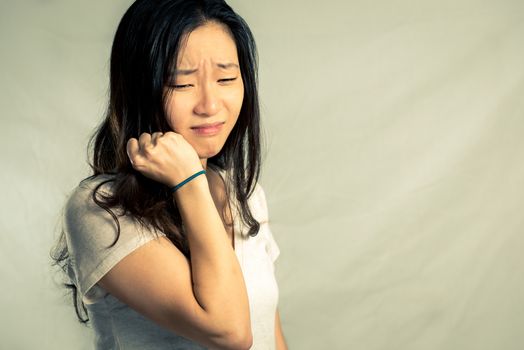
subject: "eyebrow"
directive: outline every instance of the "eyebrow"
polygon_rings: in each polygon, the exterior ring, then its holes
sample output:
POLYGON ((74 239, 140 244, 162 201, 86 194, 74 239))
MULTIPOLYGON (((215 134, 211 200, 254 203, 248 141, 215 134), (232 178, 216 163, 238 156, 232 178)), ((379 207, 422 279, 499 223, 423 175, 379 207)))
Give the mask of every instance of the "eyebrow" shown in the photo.
MULTIPOLYGON (((198 71, 198 69, 176 69, 175 71, 175 75, 190 75, 198 71)), ((239 68, 239 65, 234 63, 218 63, 215 65, 219 68, 224 69, 239 68)))

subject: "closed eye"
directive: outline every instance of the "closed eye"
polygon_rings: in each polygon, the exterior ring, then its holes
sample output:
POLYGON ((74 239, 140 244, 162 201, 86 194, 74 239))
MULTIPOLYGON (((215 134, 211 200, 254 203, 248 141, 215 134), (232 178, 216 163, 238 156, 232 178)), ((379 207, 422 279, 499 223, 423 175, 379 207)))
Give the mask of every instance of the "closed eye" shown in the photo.
MULTIPOLYGON (((194 86, 192 85, 194 84, 186 84, 182 85, 172 85, 170 86, 176 89, 181 89, 194 86)), ((231 78, 219 79, 218 82, 225 83, 233 81, 237 79, 237 77, 233 77, 235 78, 231 78)))
POLYGON ((173 85, 171 86, 177 89, 184 88, 192 86, 192 84, 187 84, 183 85, 173 85))
POLYGON ((237 77, 233 78, 229 78, 217 80, 220 82, 228 82, 233 81, 237 79, 237 77))

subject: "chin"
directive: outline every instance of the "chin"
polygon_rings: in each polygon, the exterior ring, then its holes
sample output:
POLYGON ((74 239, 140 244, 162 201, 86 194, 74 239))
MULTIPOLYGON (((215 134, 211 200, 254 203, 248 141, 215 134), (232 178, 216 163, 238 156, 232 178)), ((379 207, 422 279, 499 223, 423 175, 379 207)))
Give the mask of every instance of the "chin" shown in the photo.
POLYGON ((223 146, 222 144, 218 145, 208 145, 208 147, 199 147, 197 152, 199 156, 199 158, 203 159, 204 158, 210 158, 216 156, 221 150, 223 146))

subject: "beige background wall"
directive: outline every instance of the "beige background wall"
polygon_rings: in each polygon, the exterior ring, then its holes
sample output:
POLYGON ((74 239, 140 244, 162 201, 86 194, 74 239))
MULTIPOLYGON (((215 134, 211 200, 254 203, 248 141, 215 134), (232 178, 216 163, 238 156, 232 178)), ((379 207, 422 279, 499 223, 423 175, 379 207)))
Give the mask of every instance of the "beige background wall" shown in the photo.
MULTIPOLYGON (((276 266, 284 331, 291 349, 461 349, 521 349, 524 345, 524 215, 524 65, 524 3, 520 1, 409 1, 267 1, 237 0, 230 3, 247 20, 255 34, 260 50, 260 88, 268 149, 261 182, 266 191, 272 230, 282 252, 276 266)), ((72 306, 53 285, 47 252, 54 238, 59 211, 68 192, 87 174, 85 143, 103 113, 106 97, 108 64, 111 41, 118 21, 131 1, 0 1, 1 196, 0 219, 0 347, 7 349, 91 349, 91 331, 77 324, 72 306)))

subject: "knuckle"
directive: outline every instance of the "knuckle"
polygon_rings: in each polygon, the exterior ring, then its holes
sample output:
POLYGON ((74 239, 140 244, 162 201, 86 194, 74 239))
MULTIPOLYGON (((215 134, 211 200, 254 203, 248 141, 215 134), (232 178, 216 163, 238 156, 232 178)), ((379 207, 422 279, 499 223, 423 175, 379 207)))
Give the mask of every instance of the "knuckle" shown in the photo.
POLYGON ((164 134, 167 137, 177 137, 178 135, 178 134, 172 131, 169 131, 164 134))
POLYGON ((150 134, 143 132, 145 133, 142 133, 139 137, 139 141, 143 142, 144 141, 150 138, 150 134))
POLYGON ((137 169, 138 166, 140 166, 140 163, 137 157, 136 156, 132 156, 131 158, 130 156, 130 161, 133 168, 137 169))
POLYGON ((146 155, 148 155, 152 153, 152 146, 147 144, 142 148, 142 153, 146 155))
POLYGON ((134 145, 138 143, 137 139, 135 138, 130 138, 127 142, 126 147, 129 149, 134 145))

